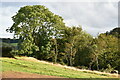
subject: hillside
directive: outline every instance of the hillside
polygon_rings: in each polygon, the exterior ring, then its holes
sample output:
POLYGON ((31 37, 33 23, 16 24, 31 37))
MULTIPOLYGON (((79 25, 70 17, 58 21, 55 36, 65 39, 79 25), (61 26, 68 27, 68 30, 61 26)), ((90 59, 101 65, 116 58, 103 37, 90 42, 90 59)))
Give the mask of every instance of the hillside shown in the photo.
POLYGON ((8 72, 24 72, 43 75, 55 76, 67 78, 116 78, 119 77, 115 74, 109 74, 95 71, 83 70, 77 69, 73 67, 63 66, 59 64, 55 64, 43 61, 40 61, 34 58, 28 57, 15 57, 18 59, 8 58, 0 58, 0 61, 2 61, 2 71, 3 73, 8 72))

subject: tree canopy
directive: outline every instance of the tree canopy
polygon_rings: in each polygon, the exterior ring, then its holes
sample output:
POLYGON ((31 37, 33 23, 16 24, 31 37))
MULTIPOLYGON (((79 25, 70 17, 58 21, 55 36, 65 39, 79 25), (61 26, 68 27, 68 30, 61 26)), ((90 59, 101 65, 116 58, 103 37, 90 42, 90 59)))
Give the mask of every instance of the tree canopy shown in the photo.
POLYGON ((57 15, 56 15, 50 11, 49 10, 49 9, 44 6, 40 5, 34 5, 32 6, 27 6, 20 8, 20 9, 15 16, 12 17, 13 21, 14 22, 12 26, 8 31, 13 32, 15 33, 15 37, 19 38, 20 39, 22 43, 20 43, 19 52, 21 54, 25 53, 28 54, 33 54, 34 51, 38 51, 38 52, 43 54, 46 55, 50 50, 50 42, 49 42, 51 38, 55 36, 54 34, 56 34, 56 31, 59 30, 59 32, 66 26, 64 25, 62 17, 61 17, 57 15))

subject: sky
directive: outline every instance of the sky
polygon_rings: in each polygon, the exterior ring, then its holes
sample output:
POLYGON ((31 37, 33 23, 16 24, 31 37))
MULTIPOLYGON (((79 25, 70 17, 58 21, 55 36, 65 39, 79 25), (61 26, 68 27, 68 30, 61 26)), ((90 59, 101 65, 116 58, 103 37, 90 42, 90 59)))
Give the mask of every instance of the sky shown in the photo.
POLYGON ((96 2, 98 1, 92 2, 88 1, 84 2, 77 1, 73 2, 72 0, 70 1, 65 1, 67 2, 61 1, 57 1, 53 0, 52 2, 43 2, 45 1, 33 2, 15 2, 14 0, 10 2, 5 0, 1 2, 0 3, 0 19, 0 38, 13 38, 13 33, 10 33, 6 32, 6 30, 7 28, 12 26, 13 22, 11 17, 15 15, 20 8, 21 7, 28 5, 43 5, 50 9, 49 10, 58 15, 62 16, 66 25, 70 27, 73 26, 78 26, 78 25, 82 26, 83 30, 95 37, 96 36, 101 33, 103 33, 107 31, 111 30, 116 27, 118 26, 118 2, 108 1, 96 2))

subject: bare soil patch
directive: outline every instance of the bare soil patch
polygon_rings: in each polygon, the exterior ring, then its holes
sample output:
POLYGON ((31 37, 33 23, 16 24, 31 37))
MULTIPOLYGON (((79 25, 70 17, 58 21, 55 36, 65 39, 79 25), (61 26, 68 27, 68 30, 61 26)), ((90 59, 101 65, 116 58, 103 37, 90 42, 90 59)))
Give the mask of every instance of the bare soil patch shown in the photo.
POLYGON ((35 74, 31 73, 21 72, 9 71, 4 72, 2 74, 2 78, 60 78, 62 77, 53 76, 45 75, 35 74))
POLYGON ((9 71, 3 72, 2 71, 2 76, 1 74, 2 78, 1 80, 79 80, 77 79, 66 78, 54 76, 43 75, 30 73, 22 72, 9 71))

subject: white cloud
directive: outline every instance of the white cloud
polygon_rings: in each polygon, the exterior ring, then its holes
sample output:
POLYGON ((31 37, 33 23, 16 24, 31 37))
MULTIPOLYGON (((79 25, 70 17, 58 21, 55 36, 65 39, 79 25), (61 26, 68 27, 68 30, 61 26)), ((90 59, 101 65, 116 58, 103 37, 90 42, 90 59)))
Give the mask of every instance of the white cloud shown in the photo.
POLYGON ((51 11, 57 14, 62 16, 64 19, 67 25, 71 26, 72 25, 82 25, 84 30, 85 30, 91 34, 95 36, 96 36, 98 32, 99 33, 104 31, 114 29, 112 28, 117 27, 118 23, 118 14, 117 9, 118 11, 117 5, 118 7, 117 3, 113 2, 87 2, 89 3, 85 2, 70 2, 68 3, 51 3, 45 4, 51 11))
POLYGON ((0 37, 5 38, 5 37, 12 38, 13 38, 13 34, 11 33, 7 33, 6 30, 8 27, 11 27, 13 22, 12 23, 12 18, 11 18, 14 14, 15 16, 15 14, 18 9, 19 8, 13 7, 0 7, 0 11, 1 9, 0 14, 1 16, 1 20, 0 29, 1 27, 0 32, 0 37))

